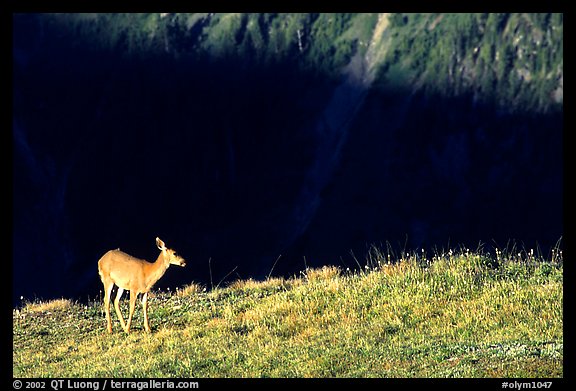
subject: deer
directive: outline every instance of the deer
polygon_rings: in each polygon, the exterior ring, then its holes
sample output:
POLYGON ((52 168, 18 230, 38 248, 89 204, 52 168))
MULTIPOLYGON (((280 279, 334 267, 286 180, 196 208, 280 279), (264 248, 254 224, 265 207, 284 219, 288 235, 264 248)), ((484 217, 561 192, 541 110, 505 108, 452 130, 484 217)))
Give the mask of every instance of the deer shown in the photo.
POLYGON ((98 271, 105 290, 104 304, 106 315, 108 333, 112 333, 112 323, 110 313, 110 306, 111 296, 114 285, 119 286, 114 303, 115 309, 123 329, 129 334, 137 297, 141 293, 144 316, 144 325, 146 332, 151 332, 148 316, 148 293, 153 286, 165 273, 170 265, 185 266, 185 260, 173 250, 166 247, 162 240, 156 237, 156 245, 161 252, 154 263, 133 257, 117 249, 109 251, 98 260, 98 271), (128 319, 126 324, 120 311, 119 302, 124 290, 130 290, 130 307, 128 319))

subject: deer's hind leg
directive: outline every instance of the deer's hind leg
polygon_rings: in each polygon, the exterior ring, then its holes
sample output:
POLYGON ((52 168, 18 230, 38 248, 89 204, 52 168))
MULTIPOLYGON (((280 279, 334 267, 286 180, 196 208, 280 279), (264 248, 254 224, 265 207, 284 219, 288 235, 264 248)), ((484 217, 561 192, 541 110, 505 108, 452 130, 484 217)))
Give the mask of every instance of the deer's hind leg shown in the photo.
POLYGON ((121 297, 124 291, 124 289, 120 287, 118 287, 118 289, 114 303, 115 309, 123 329, 126 329, 126 325, 120 310, 119 303, 121 297))
POLYGON ((129 334, 130 330, 132 319, 134 313, 136 301, 138 293, 136 291, 132 290, 130 292, 130 310, 127 325, 124 330, 129 334))
POLYGON ((110 313, 110 306, 111 294, 114 284, 110 281, 104 282, 103 280, 105 295, 104 300, 104 304, 107 323, 107 331, 112 334, 112 325, 110 313))

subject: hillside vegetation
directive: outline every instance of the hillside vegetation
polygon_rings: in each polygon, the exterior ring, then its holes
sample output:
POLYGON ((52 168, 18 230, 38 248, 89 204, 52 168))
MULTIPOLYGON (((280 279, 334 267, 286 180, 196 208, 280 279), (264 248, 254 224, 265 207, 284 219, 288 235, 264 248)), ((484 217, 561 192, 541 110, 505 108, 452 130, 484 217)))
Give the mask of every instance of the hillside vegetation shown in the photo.
MULTIPOLYGON (((179 251, 197 259, 212 258, 215 275, 223 275, 236 266, 241 276, 265 277, 278 254, 284 255, 275 272, 287 276, 299 272, 303 254, 315 268, 339 259, 350 265, 349 250, 363 258, 367 243, 403 243, 408 238, 407 248, 429 248, 446 240, 471 246, 480 241, 502 243, 510 239, 548 249, 563 232, 563 14, 239 13, 13 14, 13 115, 12 140, 14 175, 13 305, 20 296, 52 298, 94 294, 99 282, 93 263, 108 249, 121 246, 139 254, 144 238, 173 237, 179 251), (170 191, 153 191, 159 177, 170 184, 170 191), (98 240, 85 232, 99 232, 98 240)), ((158 282, 161 288, 206 279, 205 269, 188 269, 158 282)))
POLYGON ((443 96, 469 96, 477 103, 493 103, 510 111, 545 111, 561 108, 563 101, 563 14, 537 13, 468 13, 464 14, 393 14, 390 19, 390 33, 391 43, 390 54, 381 70, 383 79, 396 84, 399 73, 401 82, 411 81, 431 94, 439 94, 443 96))
MULTIPOLYGON (((151 334, 145 333, 142 326, 142 309, 137 307, 136 322, 130 335, 123 333, 115 316, 114 335, 106 332, 101 300, 80 304, 65 299, 47 302, 27 302, 13 312, 13 377, 443 377, 563 377, 563 278, 562 253, 555 250, 547 260, 533 252, 499 251, 494 255, 463 250, 431 256, 423 252, 404 255, 396 262, 387 254, 374 249, 363 268, 356 272, 330 267, 309 269, 290 279, 270 278, 264 281, 244 280, 206 291, 196 284, 174 292, 156 292, 150 300, 151 334)), ((126 299, 122 310, 127 314, 126 299)))
POLYGON ((90 44, 94 50, 117 51, 127 58, 166 55, 175 58, 208 58, 212 61, 226 59, 241 59, 240 72, 255 66, 268 66, 283 62, 295 63, 303 70, 336 77, 356 52, 365 53, 373 39, 376 46, 374 60, 380 73, 381 81, 411 89, 423 89, 430 93, 445 96, 471 96, 477 101, 495 103, 509 110, 546 111, 563 107, 563 13, 406 13, 383 14, 367 13, 216 13, 118 14, 64 14, 44 15, 37 20, 49 29, 75 32, 69 48, 90 44))

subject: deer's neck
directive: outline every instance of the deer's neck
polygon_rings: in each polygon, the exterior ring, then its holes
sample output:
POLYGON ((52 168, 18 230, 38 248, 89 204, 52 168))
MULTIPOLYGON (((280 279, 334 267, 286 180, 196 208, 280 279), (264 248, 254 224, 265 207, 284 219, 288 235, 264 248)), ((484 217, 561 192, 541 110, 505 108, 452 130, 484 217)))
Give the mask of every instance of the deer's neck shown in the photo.
POLYGON ((161 251, 156 261, 152 263, 149 270, 150 272, 147 277, 146 286, 148 290, 164 275, 166 271, 170 264, 170 263, 165 261, 163 254, 161 251))

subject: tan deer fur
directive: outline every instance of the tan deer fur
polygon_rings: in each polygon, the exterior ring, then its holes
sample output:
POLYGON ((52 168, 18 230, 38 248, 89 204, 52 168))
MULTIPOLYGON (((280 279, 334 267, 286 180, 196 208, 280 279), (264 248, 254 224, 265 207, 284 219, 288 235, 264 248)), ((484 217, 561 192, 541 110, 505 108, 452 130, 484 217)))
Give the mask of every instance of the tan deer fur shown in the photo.
POLYGON ((112 324, 110 314, 110 303, 112 290, 114 285, 119 286, 114 303, 115 309, 121 324, 126 333, 130 332, 131 323, 135 307, 137 295, 142 294, 142 302, 144 314, 144 326, 146 331, 150 332, 149 320, 147 311, 148 307, 147 293, 164 274, 171 264, 185 267, 185 260, 177 254, 174 250, 166 248, 164 242, 157 237, 156 242, 157 246, 161 251, 156 261, 152 263, 134 257, 123 252, 118 249, 109 251, 101 257, 98 263, 99 274, 103 284, 105 293, 104 303, 106 315, 108 332, 112 333, 112 324), (125 323, 119 307, 119 302, 124 290, 130 290, 130 309, 127 323, 125 323))

